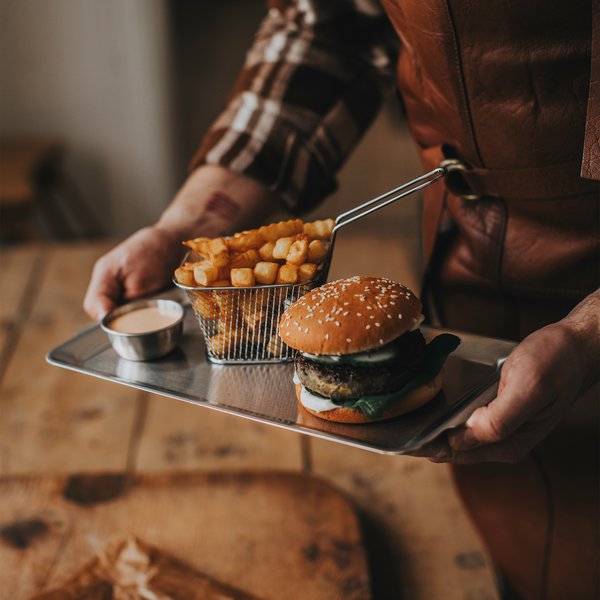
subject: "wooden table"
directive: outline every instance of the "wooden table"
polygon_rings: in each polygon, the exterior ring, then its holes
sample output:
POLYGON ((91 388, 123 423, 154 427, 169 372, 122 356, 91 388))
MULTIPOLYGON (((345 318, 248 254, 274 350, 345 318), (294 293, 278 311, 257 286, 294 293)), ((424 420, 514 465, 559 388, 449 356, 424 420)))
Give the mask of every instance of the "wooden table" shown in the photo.
MULTIPOLYGON (((177 471, 216 472, 247 470, 279 470, 310 474, 330 482, 355 502, 364 520, 374 598, 490 600, 498 597, 489 561, 456 496, 446 467, 407 457, 385 457, 277 429, 48 366, 44 361, 45 352, 90 322, 80 307, 93 263, 112 243, 98 242, 43 246, 27 246, 2 250, 0 260, 0 476, 61 475, 114 471, 135 474, 165 474, 177 471)), ((363 229, 340 238, 337 254, 346 258, 332 267, 332 277, 371 271, 376 263, 378 274, 393 276, 416 287, 415 251, 417 240, 404 237, 413 254, 399 248, 396 232, 381 230, 374 236, 363 229)))

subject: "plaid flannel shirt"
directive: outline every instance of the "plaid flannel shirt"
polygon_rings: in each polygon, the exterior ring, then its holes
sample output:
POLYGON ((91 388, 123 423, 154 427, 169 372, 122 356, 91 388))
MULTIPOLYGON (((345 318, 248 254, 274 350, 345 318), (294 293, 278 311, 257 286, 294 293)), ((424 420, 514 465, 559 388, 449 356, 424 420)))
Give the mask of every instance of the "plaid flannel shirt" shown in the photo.
POLYGON ((377 0, 269 0, 270 8, 247 55, 243 69, 232 92, 227 106, 208 132, 191 164, 192 169, 204 164, 220 165, 264 183, 281 197, 289 210, 300 213, 309 210, 337 188, 336 173, 374 118, 382 103, 384 88, 393 82, 393 68, 397 54, 397 38, 377 0))

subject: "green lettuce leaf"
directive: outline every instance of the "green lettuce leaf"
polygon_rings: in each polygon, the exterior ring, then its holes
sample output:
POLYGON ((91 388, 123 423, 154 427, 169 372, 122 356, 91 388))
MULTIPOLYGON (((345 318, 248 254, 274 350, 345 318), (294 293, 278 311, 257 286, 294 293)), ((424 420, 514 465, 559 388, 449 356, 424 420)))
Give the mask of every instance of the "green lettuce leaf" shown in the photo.
POLYGON ((447 358, 460 344, 460 338, 451 334, 445 333, 437 336, 426 346, 424 361, 422 367, 408 383, 401 389, 389 394, 363 396, 357 399, 333 402, 339 406, 360 410, 367 418, 374 419, 380 416, 384 411, 388 404, 433 379, 440 373, 447 358))

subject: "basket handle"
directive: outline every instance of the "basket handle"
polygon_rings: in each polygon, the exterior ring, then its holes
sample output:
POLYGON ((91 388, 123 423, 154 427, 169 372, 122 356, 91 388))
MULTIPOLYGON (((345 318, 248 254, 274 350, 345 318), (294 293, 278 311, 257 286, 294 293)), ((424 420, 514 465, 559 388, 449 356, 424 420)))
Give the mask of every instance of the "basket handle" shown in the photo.
POLYGON ((327 280, 329 269, 331 263, 337 232, 343 227, 383 208, 402 198, 403 198, 432 184, 446 175, 447 170, 444 166, 440 166, 381 195, 355 207, 337 216, 332 230, 329 256, 324 268, 323 279, 327 280))
POLYGON ((437 167, 431 171, 388 191, 381 195, 355 207, 337 216, 335 220, 335 225, 331 233, 335 235, 336 231, 349 224, 381 209, 398 200, 424 188, 430 185, 444 176, 447 170, 443 167, 437 167))

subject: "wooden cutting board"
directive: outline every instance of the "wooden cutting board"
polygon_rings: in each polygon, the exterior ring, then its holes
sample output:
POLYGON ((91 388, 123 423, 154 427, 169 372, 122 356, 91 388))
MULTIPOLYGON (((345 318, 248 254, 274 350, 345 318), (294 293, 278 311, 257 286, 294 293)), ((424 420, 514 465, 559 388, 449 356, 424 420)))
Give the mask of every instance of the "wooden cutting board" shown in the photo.
POLYGON ((169 553, 209 576, 265 599, 357 600, 370 598, 366 555, 362 544, 359 521, 352 505, 329 484, 316 478, 294 473, 231 473, 128 476, 117 474, 64 477, 6 477, 0 481, 0 598, 10 600, 24 599, 41 590, 56 586, 73 576, 84 564, 107 545, 130 534, 169 553))

